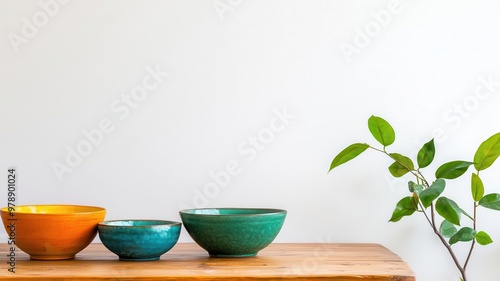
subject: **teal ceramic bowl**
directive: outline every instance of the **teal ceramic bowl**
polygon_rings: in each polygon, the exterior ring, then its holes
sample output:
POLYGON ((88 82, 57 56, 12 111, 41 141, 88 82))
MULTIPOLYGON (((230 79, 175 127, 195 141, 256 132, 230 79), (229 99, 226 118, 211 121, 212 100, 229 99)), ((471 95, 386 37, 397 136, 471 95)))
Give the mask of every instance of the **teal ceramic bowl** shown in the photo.
POLYGON ((185 228, 196 243, 206 250, 210 256, 217 257, 243 257, 254 256, 272 242, 278 234, 282 227, 287 213, 285 210, 275 209, 219 208, 208 208, 204 209, 190 209, 180 211, 180 215, 185 228))
POLYGON ((181 223, 177 222, 160 220, 114 220, 112 221, 105 221, 98 224, 99 237, 104 246, 109 250, 117 255, 120 260, 141 261, 158 260, 162 254, 167 252, 177 243, 181 229, 181 223))

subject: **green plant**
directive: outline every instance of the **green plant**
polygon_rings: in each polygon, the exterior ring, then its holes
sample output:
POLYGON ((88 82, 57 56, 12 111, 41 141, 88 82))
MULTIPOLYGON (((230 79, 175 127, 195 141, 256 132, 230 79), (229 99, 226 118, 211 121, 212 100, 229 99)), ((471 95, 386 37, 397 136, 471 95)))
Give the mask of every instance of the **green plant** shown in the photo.
POLYGON ((477 230, 477 207, 482 207, 495 210, 500 210, 500 194, 494 193, 485 195, 484 185, 480 177, 480 172, 491 166, 500 155, 500 133, 495 134, 480 144, 474 156, 473 161, 453 161, 442 164, 435 172, 435 179, 432 183, 424 175, 422 169, 430 165, 435 157, 435 147, 433 139, 423 145, 417 155, 416 164, 408 157, 398 153, 387 152, 387 147, 395 142, 395 132, 391 125, 384 119, 376 116, 371 116, 368 120, 369 130, 373 136, 383 147, 377 148, 365 143, 355 143, 342 150, 332 161, 329 171, 355 158, 369 148, 388 156, 393 162, 389 167, 389 172, 395 177, 401 177, 409 173, 415 177, 415 181, 408 181, 408 187, 410 195, 403 198, 397 203, 390 219, 391 222, 396 222, 404 217, 418 213, 422 213, 432 229, 449 253, 460 273, 462 281, 467 281, 466 272, 475 244, 486 245, 493 242, 487 232, 477 230), (471 216, 453 200, 441 195, 446 187, 446 180, 456 179, 464 174, 471 165, 477 170, 471 174, 472 214, 471 216), (460 262, 452 246, 458 242, 471 243, 465 261, 460 262), (462 214, 470 220, 470 226, 462 226, 461 218, 462 214), (440 223, 436 218, 436 213, 442 218, 440 223))

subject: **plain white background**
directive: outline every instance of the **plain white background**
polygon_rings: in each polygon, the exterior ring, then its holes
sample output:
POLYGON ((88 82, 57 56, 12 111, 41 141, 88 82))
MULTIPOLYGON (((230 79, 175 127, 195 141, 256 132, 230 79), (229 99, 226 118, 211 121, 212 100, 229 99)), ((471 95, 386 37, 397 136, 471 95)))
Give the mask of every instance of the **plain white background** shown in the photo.
MULTIPOLYGON (((397 139, 391 150, 413 156, 423 143, 436 136, 437 156, 434 164, 424 171, 432 180, 437 164, 452 160, 471 160, 479 143, 499 131, 500 69, 498 1, 296 1, 259 0, 171 1, 9 1, 0 1, 0 168, 17 167, 19 175, 17 204, 39 204, 56 203, 98 205, 108 209, 107 219, 148 218, 179 220, 178 210, 185 207, 271 207, 288 209, 288 218, 276 242, 366 242, 383 244, 408 262, 420 280, 433 281, 459 280, 453 263, 420 214, 395 223, 387 223, 397 201, 408 194, 406 183, 411 177, 393 180, 387 170, 389 160, 371 150, 327 175, 330 162, 337 153, 353 142, 377 143, 368 132, 366 121, 372 114, 384 117, 395 127, 397 139)), ((477 246, 470 264, 470 280, 498 280, 500 247, 496 242, 488 247, 477 246)), ((469 173, 463 179, 449 181, 445 193, 471 212, 469 173)), ((479 213, 478 227, 489 232, 494 241, 500 241, 499 214, 482 208, 479 213)), ((482 174, 488 192, 500 192, 497 164, 482 174)), ((456 246, 462 260, 466 248, 456 246)), ((184 230, 180 241, 191 241, 184 230)), ((6 204, 6 192, 0 192, 0 199, 6 204)), ((6 191, 6 178, 0 184, 6 191)))

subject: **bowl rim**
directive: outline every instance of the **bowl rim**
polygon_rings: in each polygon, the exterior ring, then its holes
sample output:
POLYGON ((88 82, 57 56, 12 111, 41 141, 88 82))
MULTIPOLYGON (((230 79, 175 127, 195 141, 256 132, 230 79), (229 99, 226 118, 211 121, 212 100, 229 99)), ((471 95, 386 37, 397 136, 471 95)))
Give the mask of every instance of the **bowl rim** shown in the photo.
POLYGON ((180 222, 167 220, 157 219, 117 219, 115 220, 108 220, 102 221, 98 223, 98 226, 111 227, 111 228, 120 227, 124 227, 129 228, 127 227, 142 228, 162 227, 167 226, 180 226, 183 224, 180 222), (121 221, 125 221, 130 222, 130 221, 134 222, 138 221, 153 222, 160 222, 159 224, 145 225, 135 225, 131 226, 127 225, 111 225, 108 223, 114 222, 118 222, 121 221))
POLYGON ((199 208, 185 209, 178 211, 181 215, 185 214, 186 215, 200 216, 215 217, 238 217, 265 216, 279 214, 287 214, 287 210, 274 208, 262 208, 232 207, 212 208, 206 207, 208 208, 199 208), (223 214, 225 215, 217 214, 204 214, 196 213, 192 212, 198 210, 236 210, 253 211, 251 210, 258 211, 263 211, 265 212, 254 213, 232 214, 223 214))
POLYGON ((93 214, 102 212, 106 212, 106 209, 103 207, 87 205, 69 204, 34 204, 32 205, 19 205, 11 207, 2 207, 0 210, 3 213, 8 213, 12 212, 16 214, 25 214, 36 215, 57 216, 65 215, 88 214, 93 214), (38 213, 23 211, 18 210, 18 208, 25 208, 27 207, 81 207, 88 208, 93 210, 77 212, 72 212, 52 213, 38 213), (12 211, 8 210, 11 208, 15 209, 12 211))

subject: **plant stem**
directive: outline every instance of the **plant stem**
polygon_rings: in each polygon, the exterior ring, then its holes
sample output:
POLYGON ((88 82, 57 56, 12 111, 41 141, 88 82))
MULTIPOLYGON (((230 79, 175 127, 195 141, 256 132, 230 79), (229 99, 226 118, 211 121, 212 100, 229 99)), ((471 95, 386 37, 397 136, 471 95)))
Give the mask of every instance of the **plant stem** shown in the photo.
POLYGON ((369 146, 370 148, 385 154, 393 160, 397 162, 402 166, 416 177, 421 180, 422 180, 426 188, 430 186, 429 185, 425 178, 420 172, 413 169, 412 169, 399 161, 392 156, 385 150, 385 147, 383 150, 370 146, 369 146))
MULTIPOLYGON (((476 239, 473 239, 471 245, 468 255, 463 267, 464 269, 465 271, 466 269, 471 256, 475 245, 476 239)), ((476 232, 476 222, 477 210, 477 206, 478 206, 476 202, 474 202, 474 209, 473 216, 474 220, 473 221, 473 228, 476 232)))
MULTIPOLYGON (((446 248, 451 256, 457 268, 460 272, 463 281, 467 281, 466 270, 467 265, 472 253, 475 242, 475 238, 473 241, 467 258, 463 267, 461 264, 450 245, 442 235, 436 225, 435 218, 435 207, 433 202, 430 206, 431 210, 430 218, 423 207, 419 201, 419 205, 422 210, 424 215, 429 223, 434 232, 442 243, 446 248)), ((411 168, 402 163, 390 155, 384 148, 383 150, 370 146, 370 148, 385 154, 393 160, 398 163, 415 176, 418 180, 422 181, 422 185, 426 188, 430 187, 429 183, 420 171, 411 168)), ((476 230, 476 214, 477 204, 474 204, 474 218, 473 222, 474 226, 474 230, 476 230)))
POLYGON ((438 237, 442 243, 446 248, 450 254, 457 268, 460 272, 462 276, 463 281, 467 281, 466 270, 465 266, 463 267, 462 267, 451 246, 441 234, 436 226, 435 219, 435 212, 434 203, 430 205, 431 209, 431 216, 432 222, 431 227, 433 228, 434 232, 438 237))

